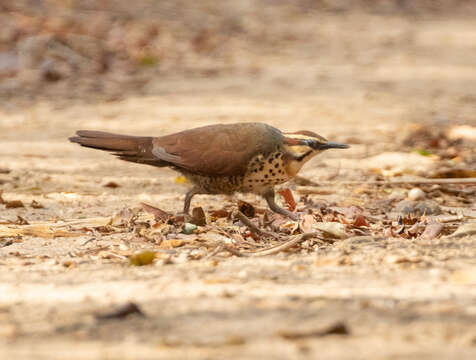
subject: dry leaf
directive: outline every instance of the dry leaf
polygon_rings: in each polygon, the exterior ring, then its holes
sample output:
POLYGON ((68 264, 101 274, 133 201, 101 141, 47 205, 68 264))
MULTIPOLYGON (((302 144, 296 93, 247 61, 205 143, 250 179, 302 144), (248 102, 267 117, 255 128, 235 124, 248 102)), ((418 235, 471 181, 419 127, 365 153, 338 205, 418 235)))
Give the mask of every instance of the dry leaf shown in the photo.
POLYGON ((145 315, 138 305, 132 302, 130 302, 118 308, 106 313, 102 314, 97 314, 96 317, 97 320, 122 319, 130 315, 135 314, 139 316, 144 317, 145 315))
POLYGON ((228 218, 230 213, 226 210, 222 209, 218 210, 215 210, 209 211, 210 217, 215 218, 228 218))
POLYGON ((102 186, 112 188, 117 188, 121 186, 117 183, 113 181, 111 181, 107 183, 102 186))
POLYGON ((438 170, 432 174, 432 178, 476 178, 476 170, 468 169, 461 169, 451 168, 449 169, 444 169, 438 170))
POLYGON ((207 224, 206 220, 206 216, 204 211, 202 207, 195 207, 192 211, 192 218, 190 221, 191 223, 196 225, 199 226, 204 226, 207 224))
POLYGON ((427 225, 424 231, 421 236, 423 239, 427 239, 429 240, 435 238, 442 232, 444 228, 444 224, 437 222, 432 222, 427 225))
POLYGON ((294 211, 296 207, 296 203, 293 195, 290 189, 286 188, 279 191, 278 192, 283 198, 285 201, 288 207, 289 211, 294 211))
POLYGON ((172 239, 168 240, 163 240, 160 245, 159 247, 162 249, 171 249, 183 246, 186 243, 182 240, 178 239, 172 239))
POLYGON ((251 218, 255 217, 256 211, 253 205, 247 202, 240 200, 238 202, 238 210, 243 213, 246 217, 251 218))
POLYGON ((141 203, 141 205, 144 209, 145 211, 150 213, 153 214, 157 222, 158 221, 166 221, 171 215, 163 210, 160 209, 152 206, 145 203, 141 203))
POLYGON ((5 207, 8 208, 17 208, 24 207, 24 204, 19 200, 7 201, 3 199, 3 190, 0 190, 0 204, 5 204, 5 207))
POLYGON ((328 326, 328 327, 320 329, 316 329, 307 331, 298 331, 294 330, 290 331, 282 331, 278 332, 278 335, 285 339, 290 340, 296 340, 315 337, 321 337, 329 335, 349 335, 350 331, 346 324, 341 322, 336 323, 328 326))
POLYGON ((369 227, 369 225, 364 216, 362 215, 358 215, 355 219, 353 223, 353 226, 358 227, 363 227, 361 226, 369 227))
POLYGON ((340 239, 344 239, 348 237, 347 236, 345 225, 335 222, 317 222, 311 226, 315 230, 319 230, 328 235, 332 237, 340 239))
POLYGON ((40 203, 35 200, 33 200, 30 205, 31 207, 35 209, 40 209, 45 207, 40 203))
POLYGON ((15 223, 15 224, 20 225, 30 225, 28 221, 22 217, 18 215, 17 214, 17 219, 15 223))
POLYGON ((19 208, 24 207, 24 205, 22 201, 18 200, 15 200, 11 201, 6 201, 4 202, 5 206, 5 208, 19 208))
POLYGON ((313 215, 309 214, 304 214, 300 219, 299 223, 299 227, 303 233, 307 233, 312 232, 312 227, 316 222, 316 221, 313 215))

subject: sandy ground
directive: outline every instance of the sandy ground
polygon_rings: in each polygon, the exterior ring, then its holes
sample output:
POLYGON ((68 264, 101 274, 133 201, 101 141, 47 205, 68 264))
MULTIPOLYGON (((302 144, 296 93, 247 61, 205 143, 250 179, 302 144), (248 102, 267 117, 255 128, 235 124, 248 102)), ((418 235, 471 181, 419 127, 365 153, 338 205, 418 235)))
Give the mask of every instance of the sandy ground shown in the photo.
MULTIPOLYGON (((154 249, 154 245, 132 232, 107 235, 47 238, 25 236, 0 249, 0 353, 2 359, 157 359, 266 358, 273 359, 306 358, 353 359, 476 359, 476 289, 474 281, 476 238, 470 235, 455 239, 355 238, 322 245, 315 252, 285 253, 263 258, 212 257, 139 267, 128 266, 128 261, 106 253, 133 249, 154 249), (138 304, 146 316, 132 315, 124 319, 100 320, 94 317, 131 301, 138 304), (344 323, 349 333, 324 336, 314 334, 337 323, 344 323), (285 335, 294 332, 305 332, 298 340, 285 335)), ((41 203, 44 209, 25 208, 1 209, 1 220, 14 220, 19 216, 31 222, 85 219, 111 216, 125 207, 136 207, 143 201, 171 211, 180 211, 186 186, 175 182, 174 171, 122 163, 107 154, 80 148, 65 140, 78 129, 98 129, 134 134, 164 134, 199 125, 259 120, 287 130, 311 129, 333 140, 354 144, 347 152, 330 152, 308 164, 300 175, 317 181, 329 179, 340 168, 333 194, 320 196, 343 207, 355 204, 365 207, 367 201, 350 188, 337 185, 340 180, 363 180, 369 175, 360 168, 359 160, 386 150, 398 151, 404 131, 411 123, 426 122, 437 126, 443 122, 475 124, 476 74, 474 68, 476 33, 475 19, 434 17, 416 20, 406 17, 357 14, 338 17, 321 17, 320 30, 336 43, 326 43, 326 52, 321 55, 316 44, 300 59, 288 54, 257 56, 250 61, 260 72, 245 71, 211 77, 168 76, 149 83, 144 95, 131 95, 117 101, 95 102, 45 100, 20 107, 7 103, 0 111, 0 167, 11 171, 0 175, 4 198, 41 203), (120 185, 117 189, 102 186, 111 180, 120 185)), ((193 205, 216 209, 231 199, 220 196, 202 196, 193 205)), ((262 207, 265 202, 250 195, 240 196, 262 207)))

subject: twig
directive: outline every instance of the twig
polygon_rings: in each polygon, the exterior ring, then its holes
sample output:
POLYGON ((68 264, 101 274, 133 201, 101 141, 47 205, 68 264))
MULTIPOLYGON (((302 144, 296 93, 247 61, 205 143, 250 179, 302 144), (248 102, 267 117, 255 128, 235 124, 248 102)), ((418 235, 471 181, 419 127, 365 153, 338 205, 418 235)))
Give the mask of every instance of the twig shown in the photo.
POLYGON ((442 223, 446 223, 460 221, 464 219, 464 216, 461 214, 457 214, 459 215, 443 215, 437 216, 436 215, 435 220, 442 223))
POLYGON ((241 222, 247 226, 251 232, 255 233, 255 234, 267 237, 272 237, 276 239, 279 237, 277 235, 272 233, 266 232, 260 229, 245 216, 241 211, 237 210, 236 209, 233 213, 233 217, 234 217, 238 218, 241 222))
POLYGON ((221 251, 225 249, 224 248, 223 244, 219 244, 211 253, 206 256, 207 259, 212 257, 216 255, 221 252, 221 251))
POLYGON ((96 240, 96 237, 93 237, 87 240, 81 244, 80 245, 80 246, 84 246, 91 242, 92 241, 96 240))
POLYGON ((223 248, 228 251, 234 255, 241 257, 257 257, 270 255, 275 254, 288 249, 295 245, 305 241, 310 238, 317 237, 317 233, 303 233, 305 234, 298 235, 289 240, 285 241, 285 242, 278 245, 267 248, 260 250, 249 252, 241 252, 226 244, 223 245, 223 248))
MULTIPOLYGON (((401 185, 410 184, 408 185, 429 184, 476 184, 476 178, 437 178, 433 179, 407 180, 375 181, 365 181, 367 180, 359 181, 322 181, 315 185, 319 186, 340 185, 401 185)), ((298 186, 297 189, 299 191, 312 191, 313 185, 307 186, 298 186)))

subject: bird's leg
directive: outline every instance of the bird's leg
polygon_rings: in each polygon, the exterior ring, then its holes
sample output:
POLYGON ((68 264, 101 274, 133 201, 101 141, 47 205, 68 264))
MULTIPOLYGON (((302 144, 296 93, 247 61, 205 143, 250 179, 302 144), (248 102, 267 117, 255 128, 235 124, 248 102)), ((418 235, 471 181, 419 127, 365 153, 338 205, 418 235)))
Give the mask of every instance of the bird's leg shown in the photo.
POLYGON ((275 212, 290 218, 291 219, 295 221, 299 219, 298 215, 278 206, 275 201, 275 194, 274 190, 271 190, 263 195, 263 196, 267 202, 267 203, 271 210, 275 212))
POLYGON ((186 194, 184 202, 184 211, 183 209, 184 214, 189 214, 189 212, 191 201, 194 195, 202 193, 198 187, 193 187, 193 188, 189 190, 186 194))

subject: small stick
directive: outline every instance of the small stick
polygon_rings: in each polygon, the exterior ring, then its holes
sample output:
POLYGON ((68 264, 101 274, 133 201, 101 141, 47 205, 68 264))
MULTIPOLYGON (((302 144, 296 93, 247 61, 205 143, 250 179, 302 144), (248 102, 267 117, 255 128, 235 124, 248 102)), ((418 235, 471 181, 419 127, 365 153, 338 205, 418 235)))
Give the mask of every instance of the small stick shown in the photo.
POLYGON ((219 244, 211 253, 206 256, 206 258, 210 258, 216 255, 221 252, 221 251, 225 249, 224 248, 223 244, 219 244))
MULTIPOLYGON (((334 181, 336 182, 326 181, 318 182, 318 186, 339 185, 403 185, 407 184, 411 185, 426 184, 472 184, 476 185, 476 178, 437 178, 433 179, 409 180, 373 181, 334 181)), ((296 191, 312 191, 312 187, 316 185, 311 185, 307 186, 298 186, 296 191)))
POLYGON ((304 233, 282 243, 278 245, 267 248, 261 250, 250 252, 241 252, 237 250, 226 244, 224 245, 224 249, 225 249, 234 255, 241 257, 257 257, 270 255, 275 254, 288 249, 295 245, 305 241, 310 238, 318 236, 316 233, 304 233))
POLYGON ((251 232, 255 233, 255 234, 267 237, 272 237, 276 239, 279 237, 273 233, 269 233, 264 231, 260 229, 245 216, 241 211, 237 210, 236 209, 233 213, 233 217, 234 217, 238 218, 241 222, 247 226, 251 232))
POLYGON ((93 237, 87 240, 81 244, 80 245, 80 246, 84 246, 92 241, 97 240, 95 239, 97 238, 93 237))

